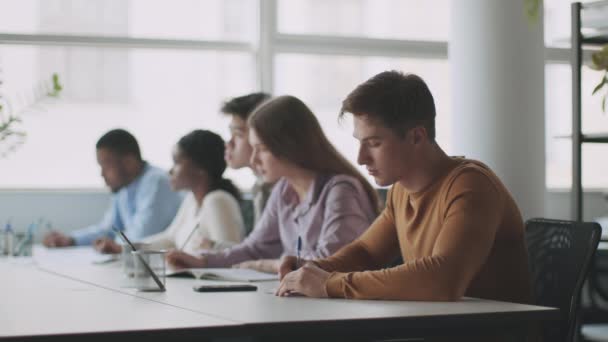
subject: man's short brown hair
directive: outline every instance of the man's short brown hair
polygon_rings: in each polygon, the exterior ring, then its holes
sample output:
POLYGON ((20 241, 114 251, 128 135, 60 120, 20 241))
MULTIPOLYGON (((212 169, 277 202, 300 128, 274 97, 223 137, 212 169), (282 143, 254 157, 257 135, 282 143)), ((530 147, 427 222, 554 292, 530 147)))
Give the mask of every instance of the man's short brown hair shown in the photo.
POLYGON ((392 129, 400 136, 404 136, 408 129, 417 126, 422 126, 426 129, 429 140, 434 141, 435 137, 435 118, 436 114, 433 96, 423 79, 414 74, 407 74, 397 71, 385 71, 371 78, 354 89, 342 103, 342 107, 339 116, 343 117, 344 113, 350 113, 356 116, 363 115, 379 119, 383 124, 392 129))
POLYGON ((223 103, 220 111, 225 114, 230 115, 234 115, 239 117, 243 120, 246 121, 253 111, 262 103, 271 98, 270 94, 262 92, 257 92, 233 98, 223 103))

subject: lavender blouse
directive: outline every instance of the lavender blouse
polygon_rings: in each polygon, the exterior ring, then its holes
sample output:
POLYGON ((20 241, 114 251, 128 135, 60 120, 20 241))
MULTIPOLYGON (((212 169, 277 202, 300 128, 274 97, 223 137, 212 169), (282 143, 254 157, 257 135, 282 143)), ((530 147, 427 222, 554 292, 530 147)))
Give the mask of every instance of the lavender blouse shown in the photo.
POLYGON ((260 259, 275 259, 285 255, 296 255, 298 235, 302 240, 301 257, 305 259, 316 259, 330 256, 343 246, 351 242, 361 235, 370 225, 376 216, 372 203, 360 182, 355 177, 344 175, 321 175, 316 178, 305 199, 300 204, 297 194, 284 178, 279 180, 273 189, 263 213, 252 232, 243 242, 218 252, 204 251, 203 255, 207 258, 207 267, 227 267, 244 261, 260 259))

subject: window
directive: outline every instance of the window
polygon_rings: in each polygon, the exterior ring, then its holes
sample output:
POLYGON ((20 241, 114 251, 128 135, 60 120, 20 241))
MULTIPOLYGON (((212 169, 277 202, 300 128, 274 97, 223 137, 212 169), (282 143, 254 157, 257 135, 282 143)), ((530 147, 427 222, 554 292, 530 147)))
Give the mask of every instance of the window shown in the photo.
MULTIPOLYGON (((278 94, 288 93, 302 98, 316 113, 328 137, 355 164, 357 143, 347 122, 338 125, 337 114, 341 101, 355 86, 382 70, 394 69, 420 74, 428 83, 436 99, 438 141, 450 151, 449 77, 447 43, 450 0, 415 1, 387 0, 306 0, 178 0, 174 1, 158 0, 0 0, 0 33, 3 43, 0 47, 0 94, 23 119, 20 127, 27 132, 27 140, 17 151, 0 160, 0 188, 103 188, 95 158, 94 145, 99 136, 111 128, 122 127, 132 131, 139 140, 144 157, 153 164, 169 169, 171 148, 181 136, 196 128, 210 129, 228 137, 228 119, 218 113, 224 99, 263 89, 278 94), (60 98, 45 98, 41 81, 47 82, 53 73, 58 73, 64 89, 60 98), (268 13, 277 14, 276 27, 261 19, 268 13)), ((255 181, 250 171, 230 171, 226 174, 245 190, 255 181)))
MULTIPOLYGON (((570 44, 571 0, 544 0, 545 25, 545 44, 552 49, 550 60, 546 63, 545 74, 546 182, 547 188, 558 189, 570 189, 572 178, 572 153, 570 136, 572 120, 571 93, 570 44)), ((582 132, 587 133, 608 133, 608 113, 601 113, 601 96, 591 94, 595 86, 601 78, 601 73, 594 71, 587 67, 583 67, 581 80, 582 106, 582 132)), ((598 144, 583 144, 582 151, 582 179, 584 188, 601 189, 608 188, 608 168, 605 159, 608 145, 598 144)), ((584 60, 584 64, 589 64, 591 60, 584 60)))
POLYGON ((318 0, 278 0, 278 28, 280 33, 297 34, 305 34, 393 39, 447 41, 449 29, 449 0, 420 1, 416 0, 334 0, 330 1, 318 0))
MULTIPOLYGON (((448 64, 446 60, 424 60, 404 58, 368 57, 303 55, 299 54, 281 54, 276 57, 275 86, 277 94, 289 94, 296 95, 308 104, 317 116, 325 132, 331 139, 337 149, 356 165, 358 143, 352 136, 352 124, 349 119, 338 123, 338 115, 342 100, 360 83, 378 73, 387 70, 401 70, 405 72, 414 72, 420 75, 427 83, 433 94, 437 111, 437 125, 438 141, 449 153, 450 145, 450 134, 449 91, 448 64)), ((361 169, 364 175, 368 173, 361 169)))
MULTIPOLYGON (((584 3, 589 2, 594 2, 597 0, 543 0, 544 14, 544 23, 545 45, 552 47, 561 47, 565 48, 570 46, 571 28, 571 3, 578 2, 584 3)), ((593 19, 600 19, 598 20, 593 20, 596 24, 596 26, 605 28, 605 24, 601 21, 602 17, 593 19)), ((584 29, 584 33, 593 33, 594 30, 584 29)))
POLYGON ((210 129, 226 136, 228 120, 219 114, 218 107, 223 99, 247 92, 254 88, 254 60, 250 54, 232 52, 135 49, 122 49, 4 46, 0 49, 5 70, 4 81, 7 89, 16 91, 6 93, 7 98, 16 100, 28 94, 31 85, 55 72, 61 75, 66 88, 59 99, 47 99, 28 108, 22 116, 24 129, 28 132, 26 143, 15 153, 0 161, 4 176, 0 178, 1 187, 103 187, 95 159, 94 146, 98 138, 109 129, 120 127, 128 129, 138 138, 144 158, 167 169, 171 166, 171 149, 180 137, 196 128, 210 129))
MULTIPOLYGON (((548 63, 545 70, 545 77, 546 97, 545 101, 546 123, 546 183, 549 188, 567 188, 571 186, 572 153, 570 137, 572 112, 571 105, 571 73, 569 64, 548 63)), ((583 67, 582 78, 582 131, 587 134, 608 132, 608 113, 601 113, 601 96, 591 96, 590 94, 597 83, 599 74, 591 69, 583 67)), ((604 162, 608 146, 599 144, 584 144, 582 152, 582 174, 583 186, 587 188, 608 188, 608 178, 604 175, 608 174, 608 164, 604 162)))
POLYGON ((171 1, 161 0, 36 0, 0 0, 0 32, 7 33, 87 35, 113 37, 217 40, 235 41, 249 41, 254 38, 257 16, 257 5, 255 1, 245 0, 175 0, 171 1))
MULTIPOLYGON (((339 123, 337 117, 343 98, 358 85, 379 72, 393 69, 418 74, 425 79, 435 98, 438 113, 437 122, 438 141, 449 153, 451 145, 450 130, 451 115, 450 111, 449 71, 447 60, 447 42, 450 4, 449 0, 418 1, 388 0, 341 0, 333 1, 311 0, 277 0, 277 28, 280 39, 275 45, 273 80, 275 93, 295 95, 302 99, 316 114, 325 132, 337 149, 356 165, 358 143, 352 136, 352 122, 349 118, 339 123)), ((361 168, 363 175, 368 174, 361 168)))
POLYGON ((568 47, 570 44, 570 4, 575 1, 553 0, 543 0, 544 14, 544 26, 545 44, 548 46, 555 46, 568 47))

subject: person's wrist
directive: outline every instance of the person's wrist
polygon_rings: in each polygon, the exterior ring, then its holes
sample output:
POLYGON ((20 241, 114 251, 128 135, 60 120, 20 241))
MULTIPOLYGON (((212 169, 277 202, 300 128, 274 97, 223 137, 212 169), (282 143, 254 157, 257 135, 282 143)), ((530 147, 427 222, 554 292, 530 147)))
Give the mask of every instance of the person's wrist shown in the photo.
POLYGON ((308 265, 313 266, 323 269, 313 260, 304 260, 303 265, 301 266, 308 265))
POLYGON ((340 286, 341 280, 340 274, 337 272, 330 272, 324 283, 323 287, 328 298, 343 298, 343 295, 340 289, 343 288, 340 286))
POLYGON ((324 298, 329 298, 328 285, 329 281, 333 274, 334 273, 328 272, 321 286, 324 298))
POLYGON ((120 253, 121 253, 122 249, 120 245, 116 242, 115 241, 111 241, 111 252, 115 254, 120 253))
POLYGON ((328 281, 326 280, 322 285, 321 287, 323 292, 323 298, 329 298, 328 290, 327 289, 327 285, 328 281))
POLYGON ((281 262, 280 260, 270 260, 270 265, 269 269, 271 273, 278 273, 280 268, 281 262))

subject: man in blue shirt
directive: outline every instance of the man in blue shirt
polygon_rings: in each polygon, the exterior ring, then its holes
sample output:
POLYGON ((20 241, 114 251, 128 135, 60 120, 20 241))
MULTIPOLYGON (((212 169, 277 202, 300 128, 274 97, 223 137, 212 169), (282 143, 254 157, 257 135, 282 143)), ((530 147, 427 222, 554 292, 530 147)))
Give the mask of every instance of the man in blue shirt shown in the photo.
POLYGON ((96 145, 97 160, 101 168, 101 174, 106 184, 113 192, 111 205, 99 223, 75 231, 68 235, 55 231, 46 235, 43 242, 46 247, 61 247, 75 245, 94 245, 99 252, 114 253, 117 245, 112 242, 115 235, 112 227, 123 230, 128 237, 134 241, 140 240, 145 237, 162 231, 171 223, 181 202, 181 196, 171 190, 167 173, 160 169, 149 164, 142 159, 138 144, 133 135, 123 129, 116 129, 108 132, 99 139, 96 145))

